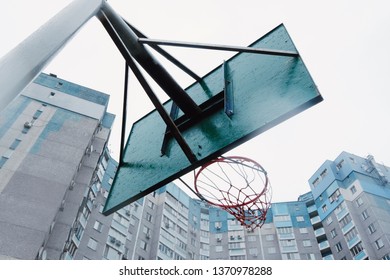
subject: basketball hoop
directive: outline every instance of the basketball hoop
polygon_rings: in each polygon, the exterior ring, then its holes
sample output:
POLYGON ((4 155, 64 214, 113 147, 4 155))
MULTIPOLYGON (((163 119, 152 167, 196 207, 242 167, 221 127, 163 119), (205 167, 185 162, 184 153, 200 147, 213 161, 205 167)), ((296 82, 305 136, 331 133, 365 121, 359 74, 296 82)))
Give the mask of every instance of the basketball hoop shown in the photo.
POLYGON ((253 160, 245 157, 232 156, 228 157, 219 157, 202 166, 195 174, 195 190, 198 196, 210 204, 221 208, 233 216, 244 226, 250 229, 254 229, 262 226, 265 222, 267 212, 271 205, 270 203, 271 193, 267 173, 263 167, 253 160))

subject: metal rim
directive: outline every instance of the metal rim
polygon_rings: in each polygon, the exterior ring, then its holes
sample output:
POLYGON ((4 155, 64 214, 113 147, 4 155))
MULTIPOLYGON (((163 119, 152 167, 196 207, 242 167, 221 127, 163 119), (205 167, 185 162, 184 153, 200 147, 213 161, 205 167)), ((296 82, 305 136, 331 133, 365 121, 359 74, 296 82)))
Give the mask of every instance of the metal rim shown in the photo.
MULTIPOLYGON (((194 187, 197 194, 210 204, 219 207, 226 209, 242 207, 255 202, 264 194, 267 189, 269 181, 268 178, 267 173, 263 167, 257 162, 249 158, 240 156, 231 156, 227 157, 219 157, 201 166, 201 168, 195 173, 194 180, 194 187), (199 176, 202 172, 204 170, 211 165, 217 163, 231 163, 233 162, 247 166, 238 161, 251 162, 256 166, 259 167, 259 171, 263 173, 265 181, 264 182, 264 186, 262 190, 252 199, 244 203, 236 204, 231 204, 229 205, 216 203, 205 198, 199 190, 197 182, 199 176)), ((253 168, 248 166, 246 167, 253 168)))

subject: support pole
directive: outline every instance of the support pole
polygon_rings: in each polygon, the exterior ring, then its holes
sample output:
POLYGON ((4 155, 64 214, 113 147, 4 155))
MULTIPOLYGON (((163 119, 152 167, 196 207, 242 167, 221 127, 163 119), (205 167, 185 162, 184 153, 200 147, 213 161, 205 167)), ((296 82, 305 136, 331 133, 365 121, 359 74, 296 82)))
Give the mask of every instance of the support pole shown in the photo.
POLYGON ((21 91, 37 77, 46 66, 66 44, 88 20, 97 14, 105 0, 75 0, 23 41, 0 60, 0 111, 6 107, 21 91))
POLYGON ((122 125, 121 138, 120 149, 119 166, 123 164, 123 155, 124 151, 126 130, 127 116, 127 107, 128 87, 129 67, 126 61, 125 66, 125 71, 124 90, 123 106, 122 115, 122 125))

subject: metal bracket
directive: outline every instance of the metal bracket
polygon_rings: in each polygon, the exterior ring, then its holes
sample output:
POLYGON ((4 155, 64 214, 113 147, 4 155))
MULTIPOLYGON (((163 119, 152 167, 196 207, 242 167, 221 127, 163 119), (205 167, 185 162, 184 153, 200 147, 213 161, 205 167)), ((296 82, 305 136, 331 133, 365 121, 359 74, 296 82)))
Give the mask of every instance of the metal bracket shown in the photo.
POLYGON ((228 117, 232 117, 234 113, 234 98, 232 88, 232 81, 228 79, 228 65, 226 61, 224 61, 222 66, 224 82, 224 110, 226 114, 228 117))

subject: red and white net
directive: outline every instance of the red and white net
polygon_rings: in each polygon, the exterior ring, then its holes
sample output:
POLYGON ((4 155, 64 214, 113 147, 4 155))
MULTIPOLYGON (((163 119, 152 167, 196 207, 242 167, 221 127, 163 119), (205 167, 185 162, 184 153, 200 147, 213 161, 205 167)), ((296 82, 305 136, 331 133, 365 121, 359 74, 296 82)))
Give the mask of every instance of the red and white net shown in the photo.
POLYGON ((223 209, 232 215, 244 226, 250 229, 260 227, 265 223, 267 211, 270 207, 271 191, 267 173, 261 165, 251 159, 243 157, 232 156, 230 157, 219 157, 202 166, 195 174, 195 189, 199 196, 212 205, 219 207, 223 209))

